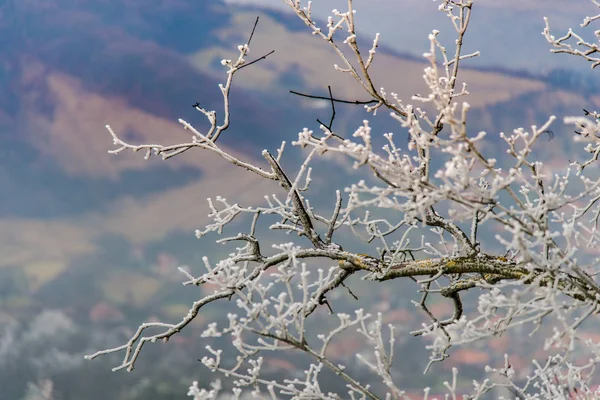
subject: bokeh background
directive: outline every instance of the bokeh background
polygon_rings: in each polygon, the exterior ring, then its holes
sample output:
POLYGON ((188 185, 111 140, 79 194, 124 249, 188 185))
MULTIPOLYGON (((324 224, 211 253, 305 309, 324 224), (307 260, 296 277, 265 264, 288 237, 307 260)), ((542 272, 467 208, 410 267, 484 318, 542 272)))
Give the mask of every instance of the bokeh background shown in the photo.
MULTIPOLYGON (((104 127, 108 123, 125 141, 171 144, 190 139, 177 122, 180 117, 203 129, 207 121, 190 106, 198 101, 205 109, 223 110, 218 85, 226 77, 220 59, 237 57, 236 46, 245 42, 257 16, 261 16, 249 60, 275 49, 273 55, 237 74, 231 95, 232 124, 219 143, 233 154, 262 165, 261 149, 277 150, 282 139, 291 142, 303 127, 318 130, 316 119, 329 120, 328 104, 291 95, 289 90, 324 95, 329 84, 337 98, 366 99, 356 84, 333 69, 336 58, 328 46, 312 36, 280 0, 85 0, 3 0, 0 9, 0 399, 105 399, 150 400, 183 398, 192 379, 206 382, 210 377, 198 361, 207 342, 198 336, 209 320, 224 318, 227 308, 208 308, 191 327, 168 343, 147 347, 133 373, 109 371, 120 362, 118 355, 86 362, 82 355, 124 342, 140 322, 151 320, 178 321, 204 289, 181 287, 180 264, 199 272, 203 255, 217 260, 226 251, 213 245, 215 237, 196 240, 194 231, 209 222, 206 198, 220 195, 241 204, 260 205, 264 195, 278 189, 208 153, 190 152, 167 162, 128 152, 111 156, 112 139, 104 127)), ((472 129, 495 133, 542 123, 553 113, 559 119, 552 128, 554 139, 540 145, 539 157, 558 167, 568 164, 573 149, 572 130, 562 125, 560 118, 600 106, 598 78, 582 59, 552 54, 542 34, 544 16, 548 16, 557 36, 597 11, 590 1, 532 0, 496 1, 476 0, 471 25, 464 47, 466 54, 480 49, 481 57, 465 62, 462 80, 469 83, 472 129)), ((367 45, 377 31, 383 36, 373 72, 377 84, 405 99, 426 89, 421 78, 424 64, 421 54, 429 49, 427 36, 433 28, 449 46, 455 36, 451 25, 430 0, 356 0, 357 24, 367 45)), ((458 349, 452 353, 453 365, 436 367, 433 376, 421 375, 428 354, 411 339, 398 341, 399 379, 409 390, 429 385, 439 392, 451 366, 458 366, 467 378, 483 365, 497 361, 491 351, 514 353, 513 366, 530 356, 525 341, 505 336, 481 348, 458 349)), ((356 290, 374 310, 384 311, 387 321, 407 330, 423 320, 409 300, 416 299, 415 291, 398 291, 397 283, 375 291, 357 286, 356 290)), ((320 172, 314 182, 314 204, 331 204, 335 184, 350 182, 355 174, 346 164, 338 162, 320 172)), ((361 108, 339 106, 334 128, 342 135, 350 135, 367 115, 361 108)), ((314 13, 324 21, 332 8, 344 9, 346 1, 314 1, 314 13)), ((336 347, 336 358, 352 358, 361 344, 350 338, 336 347)), ((269 363, 272 373, 297 373, 293 360, 280 358, 269 363)), ((402 132, 392 119, 383 113, 373 120, 374 130, 402 132)), ((284 165, 292 170, 297 167, 302 153, 289 148, 284 165)), ((434 308, 439 315, 451 312, 449 305, 441 302, 434 308)))

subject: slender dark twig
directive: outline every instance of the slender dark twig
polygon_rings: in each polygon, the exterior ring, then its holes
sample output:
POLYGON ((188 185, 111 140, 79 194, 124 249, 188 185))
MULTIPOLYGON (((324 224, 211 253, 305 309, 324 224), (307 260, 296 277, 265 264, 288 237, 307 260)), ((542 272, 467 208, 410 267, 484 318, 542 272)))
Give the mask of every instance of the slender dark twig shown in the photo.
POLYGON ((355 295, 349 287, 344 284, 344 282, 341 282, 341 286, 347 289, 348 293, 356 300, 359 300, 358 296, 355 295))
POLYGON ((553 131, 549 130, 546 130, 541 133, 547 133, 549 137, 549 140, 552 140, 553 139, 555 135, 554 135, 553 131))
POLYGON ((336 192, 336 203, 334 211, 329 224, 327 232, 325 236, 325 244, 331 244, 333 234, 335 229, 335 225, 337 221, 342 204, 342 199, 339 189, 336 192))
POLYGON ((292 184, 279 164, 273 156, 267 150, 263 150, 263 155, 269 163, 281 186, 285 189, 288 194, 291 191, 294 208, 294 214, 298 217, 303 229, 303 233, 313 244, 317 248, 323 248, 324 246, 322 241, 313 226, 311 217, 308 213, 298 192, 292 185, 292 184))
POLYGON ((379 102, 377 100, 361 101, 358 100, 352 101, 337 99, 331 97, 327 97, 311 95, 298 92, 291 90, 290 89, 290 93, 301 96, 309 98, 317 99, 330 100, 334 102, 349 104, 361 105, 362 104, 370 104, 379 102))
POLYGON ((318 118, 317 120, 320 124, 325 126, 328 130, 328 131, 332 132, 332 126, 335 116, 336 113, 335 108, 335 103, 333 99, 331 88, 331 86, 328 86, 328 89, 330 97, 329 97, 331 102, 332 112, 329 125, 327 125, 323 124, 318 118))
POLYGON ((252 61, 247 64, 245 64, 238 68, 238 70, 240 70, 253 64, 263 59, 264 59, 275 52, 275 50, 273 50, 259 58, 252 61))
POLYGON ((329 96, 329 98, 331 102, 332 114, 330 120, 329 125, 324 124, 321 120, 317 118, 316 121, 321 125, 325 126, 328 132, 335 137, 336 137, 341 140, 345 140, 340 136, 338 135, 333 133, 332 129, 332 125, 335 118, 336 113, 335 108, 335 104, 332 93, 331 88, 331 86, 328 86, 329 96))
POLYGON ((255 21, 254 25, 249 38, 247 42, 247 43, 249 46, 252 39, 256 28, 259 21, 259 17, 258 15, 255 21))
MULTIPOLYGON (((253 64, 263 59, 264 59, 276 51, 272 49, 272 51, 266 54, 261 57, 250 62, 239 67, 238 70, 240 70, 253 64)), ((259 16, 257 16, 252 30, 248 40, 247 43, 248 47, 250 44, 252 39, 259 21, 259 16)))

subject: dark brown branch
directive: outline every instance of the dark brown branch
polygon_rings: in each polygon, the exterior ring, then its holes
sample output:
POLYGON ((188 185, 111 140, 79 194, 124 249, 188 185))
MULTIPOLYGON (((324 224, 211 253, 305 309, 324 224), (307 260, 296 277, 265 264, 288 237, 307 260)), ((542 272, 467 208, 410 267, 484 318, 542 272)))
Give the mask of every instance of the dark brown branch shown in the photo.
POLYGON ((313 95, 305 94, 291 90, 290 89, 290 93, 295 94, 300 96, 314 99, 318 99, 329 100, 335 102, 349 104, 360 105, 376 103, 378 102, 378 100, 360 101, 358 100, 352 101, 337 99, 330 97, 317 96, 313 95))
MULTIPOLYGON (((446 326, 452 323, 452 321, 449 322, 447 321, 440 322, 435 316, 428 308, 426 304, 428 295, 429 295, 429 289, 432 281, 426 283, 423 295, 420 302, 419 301, 419 306, 425 311, 433 322, 433 325, 438 325, 445 335, 450 342, 451 338, 450 334, 446 331, 445 326, 446 326)), ((419 336, 426 332, 431 327, 428 327, 411 333, 415 336, 419 336)), ((446 353, 444 353, 444 358, 448 357, 446 353)))
POLYGON ((313 227, 312 221, 304 205, 298 192, 292 185, 289 179, 281 168, 279 164, 273 156, 267 150, 263 151, 263 155, 272 168, 273 172, 277 177, 280 184, 286 191, 287 193, 291 193, 294 211, 294 213, 299 219, 302 225, 304 234, 313 244, 317 248, 323 248, 323 243, 313 227))
POLYGON ((477 248, 471 241, 464 231, 459 227, 450 221, 443 218, 431 207, 426 214, 426 225, 431 226, 440 227, 446 231, 457 241, 461 243, 462 247, 466 249, 470 249, 471 253, 473 254, 477 253, 477 248))
MULTIPOLYGON (((276 51, 272 49, 272 51, 266 54, 261 57, 239 67, 238 66, 238 70, 240 70, 253 64, 263 59, 264 59, 276 51)), ((259 21, 259 16, 257 16, 252 30, 248 40, 247 45, 249 46, 253 37, 256 28, 259 21)))
POLYGON ((275 52, 275 50, 273 50, 259 58, 252 61, 237 68, 240 70, 253 64, 263 59, 264 59, 275 52))
POLYGON ((329 226, 325 236, 325 244, 330 244, 332 241, 332 237, 342 204, 342 198, 340 192, 336 190, 336 203, 333 214, 331 218, 329 226))
MULTIPOLYGON (((304 316, 307 317, 316 309, 318 305, 326 304, 332 314, 332 310, 329 304, 327 303, 326 294, 341 285, 345 287, 344 281, 352 275, 352 272, 347 270, 342 270, 340 274, 334 279, 325 287, 320 291, 316 293, 312 296, 312 304, 304 310, 304 316)), ((347 288, 351 295, 356 298, 352 292, 347 288)))
POLYGON ((258 15, 255 21, 254 25, 248 40, 247 42, 247 46, 248 44, 249 46, 252 39, 256 28, 259 21, 259 17, 258 15))
POLYGON ((327 125, 322 122, 318 119, 317 120, 318 123, 326 127, 329 132, 332 132, 332 126, 335 116, 336 113, 335 108, 335 103, 333 100, 332 92, 331 90, 331 86, 328 86, 329 93, 330 97, 329 98, 331 102, 332 112, 329 125, 327 125))
POLYGON ((370 167, 373 171, 377 178, 378 178, 384 182, 389 186, 393 188, 398 188, 398 186, 385 177, 378 171, 374 165, 370 164, 369 165, 370 167))

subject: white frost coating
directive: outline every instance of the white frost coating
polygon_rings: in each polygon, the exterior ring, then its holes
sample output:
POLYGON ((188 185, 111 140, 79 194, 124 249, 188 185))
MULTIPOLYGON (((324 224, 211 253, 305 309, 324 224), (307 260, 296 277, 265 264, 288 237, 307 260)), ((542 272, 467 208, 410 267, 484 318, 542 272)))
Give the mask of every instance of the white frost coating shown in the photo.
MULTIPOLYGON (((531 399, 598 398, 594 371, 600 361, 600 344, 583 334, 581 325, 592 323, 600 310, 600 288, 597 284, 600 206, 600 179, 584 175, 600 155, 600 116, 595 112, 562 119, 576 128, 575 136, 591 156, 568 167, 551 171, 534 155, 549 134, 555 117, 551 116, 540 125, 499 133, 474 132, 468 128, 469 103, 456 98, 468 95, 466 82, 457 88, 462 63, 480 52, 463 54, 462 44, 471 16, 472 0, 441 0, 438 9, 448 17, 457 37, 451 52, 438 41, 439 30, 430 33, 423 78, 428 91, 405 100, 375 84, 369 68, 377 61, 378 33, 368 51, 360 48, 351 0, 346 11, 334 10, 321 29, 311 16, 310 2, 304 8, 299 0, 283 0, 302 22, 340 57, 335 70, 352 77, 372 101, 363 103, 368 114, 383 108, 399 123, 400 140, 390 133, 376 132, 367 119, 353 132, 334 132, 322 123, 317 132, 305 127, 292 144, 309 149, 294 176, 281 167, 285 143, 274 156, 264 149, 267 169, 225 153, 216 141, 229 125, 229 93, 234 75, 245 66, 250 43, 239 46, 239 59, 223 61, 228 81, 220 86, 223 96, 223 121, 219 122, 216 113, 195 105, 211 125, 205 134, 181 119, 182 127, 193 134, 190 142, 169 146, 157 144, 134 145, 124 142, 107 126, 116 147, 111 153, 144 150, 147 158, 156 153, 166 159, 195 147, 210 151, 264 179, 277 181, 283 190, 275 194, 265 194, 264 205, 242 204, 218 196, 208 199, 212 222, 195 233, 202 241, 209 232, 221 234, 244 215, 250 218, 249 226, 216 241, 231 250, 227 258, 212 261, 205 257, 197 276, 181 267, 185 285, 209 285, 213 291, 195 302, 178 323, 145 322, 125 345, 95 353, 89 357, 123 351, 123 362, 114 369, 133 369, 143 345, 180 333, 209 303, 231 300, 238 312, 228 314, 226 321, 210 322, 201 337, 230 340, 226 352, 237 352, 234 366, 224 360, 224 350, 207 345, 201 361, 208 369, 222 373, 234 387, 230 398, 239 399, 244 388, 260 398, 325 399, 402 399, 407 393, 398 385, 399 364, 393 350, 399 333, 394 325, 384 323, 386 312, 368 313, 358 301, 355 313, 335 313, 334 295, 355 296, 347 279, 357 275, 373 286, 384 280, 413 278, 417 291, 414 303, 428 320, 411 334, 428 337, 429 366, 437 362, 451 363, 450 349, 515 331, 536 336, 534 342, 554 353, 532 361, 528 372, 512 367, 509 355, 482 371, 488 378, 473 382, 469 398, 484 398, 500 387, 513 397, 531 399), (326 213, 310 205, 309 198, 313 161, 327 152, 353 159, 355 168, 368 171, 371 175, 336 191, 335 203, 326 213), (311 358, 300 374, 279 381, 268 378, 265 368, 273 354, 293 348, 311 358), (354 360, 338 360, 327 351, 341 335, 356 335, 364 344, 354 360), (347 383, 347 393, 324 393, 319 380, 322 370, 330 370, 347 383), (453 316, 441 321, 429 308, 433 295, 439 295, 453 307, 453 316), (369 254, 348 251, 346 239, 351 234, 371 245, 369 254), (257 227, 260 219, 272 230, 288 233, 281 242, 272 243, 257 227), (466 313, 462 293, 475 288, 479 298, 466 313), (371 373, 369 381, 355 377, 355 361, 371 373), (386 143, 381 149, 373 145, 381 134, 386 143), (313 326, 310 321, 328 313, 333 314, 313 326), (328 259, 328 264, 318 265, 316 259, 328 259), (485 148, 493 140, 493 152, 485 148)), ((547 19, 543 34, 556 52, 580 56, 599 66, 598 45, 586 42, 572 31, 558 39, 552 36, 547 19)), ((187 394, 197 400, 224 398, 220 381, 205 391, 195 381, 187 394)), ((443 384, 450 399, 467 392, 459 384, 458 369, 452 368, 452 379, 443 384)), ((600 19, 599 15, 584 19, 583 27, 600 19)), ((324 180, 328 175, 315 170, 312 175, 324 180)))

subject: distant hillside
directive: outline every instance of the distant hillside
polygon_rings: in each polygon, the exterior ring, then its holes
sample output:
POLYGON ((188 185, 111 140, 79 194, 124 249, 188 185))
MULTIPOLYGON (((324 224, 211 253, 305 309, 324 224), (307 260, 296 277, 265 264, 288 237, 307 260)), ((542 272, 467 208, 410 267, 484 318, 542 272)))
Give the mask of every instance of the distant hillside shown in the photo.
MULTIPOLYGON (((176 266, 183 262, 198 270, 205 255, 218 259, 225 248, 194 239, 193 231, 209 222, 206 197, 221 195, 244 206, 262 204, 265 193, 279 193, 281 188, 204 151, 192 151, 166 162, 158 159, 144 160, 141 154, 109 155, 113 142, 103 126, 110 124, 123 139, 136 143, 148 142, 170 144, 188 140, 190 133, 182 129, 176 118, 186 119, 205 131, 206 119, 190 106, 197 101, 222 117, 219 84, 226 78, 220 59, 237 57, 236 46, 245 41, 258 14, 260 18, 249 60, 275 50, 271 56, 237 74, 231 94, 232 126, 219 142, 232 155, 264 165, 259 152, 265 148, 274 151, 283 139, 289 143, 283 165, 293 171, 303 153, 289 146, 304 126, 317 131, 316 119, 329 119, 329 104, 291 95, 289 90, 325 95, 328 84, 338 98, 365 99, 365 95, 351 79, 334 71, 333 64, 338 62, 327 44, 310 35, 305 26, 292 15, 265 8, 229 6, 220 0, 191 2, 187 0, 10 0, 0 3, 0 289, 0 320, 27 320, 45 308, 61 308, 81 327, 79 348, 96 347, 106 333, 119 336, 139 322, 156 316, 175 320, 198 294, 197 287, 182 291, 176 266)), ((559 71, 545 76, 497 68, 465 69, 461 79, 469 82, 472 130, 487 130, 491 141, 485 151, 493 151, 498 132, 544 122, 549 114, 562 115, 600 106, 600 99, 579 80, 559 71)), ((372 70, 377 85, 408 100, 415 93, 424 93, 421 58, 403 55, 382 46, 372 70)), ((374 134, 393 131, 404 137, 397 123, 383 112, 373 119, 360 107, 338 106, 334 129, 341 135, 350 136, 362 119, 371 118, 374 134)), ((317 207, 332 200, 332 181, 341 186, 359 175, 338 159, 314 176, 311 204, 317 207)), ((557 121, 553 139, 539 145, 542 159, 567 161, 573 152, 570 130, 557 121)), ((400 308, 396 285, 390 289, 399 322, 418 323, 415 316, 400 308)), ((198 335, 174 346, 187 356, 198 335)), ((414 346, 405 343, 405 360, 421 359, 411 352, 414 346)), ((25 361, 13 370, 33 375, 25 361)), ((72 398, 81 398, 86 389, 82 383, 72 398)), ((78 367, 83 383, 93 375, 78 367)), ((21 380, 13 393, 20 393, 27 383, 21 380)), ((186 364, 186 378, 198 372, 186 364)), ((99 391, 96 398, 117 398, 99 391)), ((84 364, 92 371, 106 365, 84 364)), ((139 397, 148 400, 140 382, 139 397)), ((174 398, 169 392, 153 398, 174 398)), ((168 368, 157 361, 155 369, 168 368)))
MULTIPOLYGON (((238 74, 232 93, 232 125, 221 143, 242 158, 260 160, 259 151, 264 147, 275 149, 281 140, 291 141, 305 125, 317 130, 315 118, 328 118, 329 110, 314 102, 288 94, 293 89, 322 95, 330 84, 336 96, 351 99, 364 99, 363 92, 347 77, 334 71, 332 65, 337 60, 326 44, 306 32, 306 27, 290 14, 272 10, 227 6, 221 0, 199 5, 177 0, 163 0, 151 4, 141 1, 26 1, 6 2, 0 14, 0 25, 4 62, 0 64, 0 137, 5 145, 0 150, 0 181, 6 189, 0 197, 5 206, 0 214, 0 226, 11 227, 11 241, 4 237, 5 265, 45 261, 49 258, 62 263, 94 247, 93 238, 115 232, 133 241, 154 240, 181 229, 191 232, 206 213, 204 199, 207 195, 236 193, 235 182, 252 182, 251 174, 231 167, 204 153, 190 153, 164 164, 158 160, 144 161, 138 154, 107 155, 112 143, 103 125, 110 123, 125 139, 137 142, 175 143, 188 137, 175 121, 179 116, 204 129, 206 120, 190 106, 196 101, 221 112, 221 100, 217 84, 225 78, 219 60, 236 56, 235 46, 245 41, 257 15, 261 16, 249 60, 275 49, 275 54, 238 74), (50 243, 46 237, 33 234, 41 224, 67 236, 54 235, 50 243), (196 207, 185 205, 201 190, 196 207), (169 224, 155 213, 169 214, 169 224), (58 258, 52 249, 62 249, 58 258)), ((523 124, 521 116, 525 115, 529 124, 542 117, 562 110, 542 102, 533 113, 531 99, 553 98, 554 89, 538 77, 499 70, 480 71, 466 68, 463 77, 469 84, 471 106, 474 126, 494 132, 523 124)), ((406 99, 424 90, 421 60, 397 54, 382 47, 372 68, 376 83, 406 99)), ((351 132, 366 114, 359 109, 339 107, 335 129, 351 132)), ((377 130, 388 131, 398 130, 396 122, 384 116, 373 122, 377 130)), ((584 97, 563 95, 565 108, 578 109, 587 101, 584 97)), ((263 193, 247 191, 247 200, 258 201, 263 193)), ((294 161, 293 152, 285 160, 294 161)))

